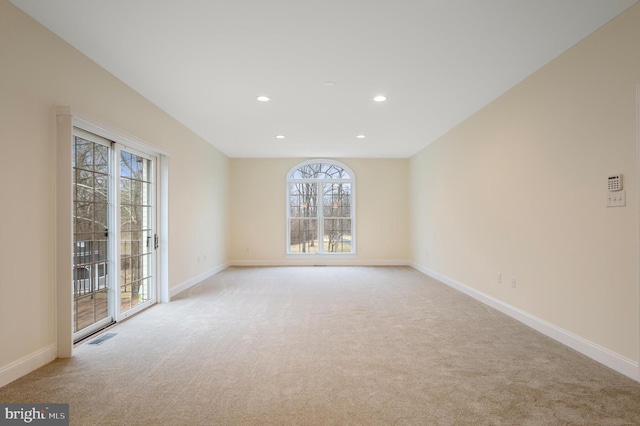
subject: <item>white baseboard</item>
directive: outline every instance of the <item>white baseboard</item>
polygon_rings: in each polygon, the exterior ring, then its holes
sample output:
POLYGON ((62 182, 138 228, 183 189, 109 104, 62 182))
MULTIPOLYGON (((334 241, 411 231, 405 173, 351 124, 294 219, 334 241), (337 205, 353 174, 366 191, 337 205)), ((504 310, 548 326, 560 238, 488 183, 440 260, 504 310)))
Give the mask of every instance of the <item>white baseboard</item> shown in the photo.
POLYGON ((610 368, 636 381, 640 381, 640 368, 639 364, 606 348, 594 343, 521 310, 479 291, 423 266, 411 262, 410 266, 419 271, 507 315, 557 341, 610 368))
POLYGON ((227 263, 222 264, 185 282, 175 287, 169 289, 169 300, 177 295, 182 292, 187 290, 195 285, 208 278, 228 268, 232 264, 229 262, 225 262, 227 263))
POLYGON ((280 259, 260 260, 233 260, 230 262, 231 266, 243 266, 247 267, 260 266, 327 266, 409 266, 408 260, 390 259, 360 259, 353 257, 326 257, 304 256, 300 257, 294 256, 280 259))
POLYGON ((52 343, 52 345, 37 351, 9 364, 9 365, 0 368, 0 387, 4 386, 33 371, 51 362, 56 359, 56 345, 52 343))

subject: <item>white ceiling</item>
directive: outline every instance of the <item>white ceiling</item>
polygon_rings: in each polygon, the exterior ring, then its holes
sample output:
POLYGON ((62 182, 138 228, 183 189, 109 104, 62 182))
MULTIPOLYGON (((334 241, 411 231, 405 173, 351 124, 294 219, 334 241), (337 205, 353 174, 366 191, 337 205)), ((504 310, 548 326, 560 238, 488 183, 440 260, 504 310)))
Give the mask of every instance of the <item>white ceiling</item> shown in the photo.
POLYGON ((230 157, 409 157, 636 2, 630 0, 274 0, 10 0, 55 33, 230 157), (379 93, 389 98, 384 104, 371 101, 379 93), (272 100, 263 104, 255 99, 259 95, 268 95, 272 100), (275 139, 278 134, 286 135, 286 139, 275 139))

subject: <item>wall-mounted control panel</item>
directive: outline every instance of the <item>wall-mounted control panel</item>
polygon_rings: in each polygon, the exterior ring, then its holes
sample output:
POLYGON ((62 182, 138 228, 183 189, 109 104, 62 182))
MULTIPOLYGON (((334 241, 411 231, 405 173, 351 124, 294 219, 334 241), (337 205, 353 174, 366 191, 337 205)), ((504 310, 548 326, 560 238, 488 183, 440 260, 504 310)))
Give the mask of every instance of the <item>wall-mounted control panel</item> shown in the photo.
POLYGON ((612 175, 607 178, 607 194, 606 207, 622 207, 626 206, 626 192, 623 188, 623 178, 622 174, 615 174, 617 175, 612 175))
POLYGON ((608 191, 612 192, 619 191, 623 189, 622 180, 622 175, 620 174, 616 174, 618 175, 613 175, 608 177, 607 185, 608 189, 608 191))

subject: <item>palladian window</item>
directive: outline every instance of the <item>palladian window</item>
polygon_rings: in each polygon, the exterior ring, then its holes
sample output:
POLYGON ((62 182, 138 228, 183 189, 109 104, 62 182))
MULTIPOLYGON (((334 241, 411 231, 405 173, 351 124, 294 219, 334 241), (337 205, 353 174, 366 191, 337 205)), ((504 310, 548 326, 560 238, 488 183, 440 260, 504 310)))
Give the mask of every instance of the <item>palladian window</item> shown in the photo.
POLYGON ((298 165, 289 172, 287 180, 287 254, 344 254, 355 253, 355 234, 354 230, 355 204, 355 182, 353 173, 343 164, 329 160, 311 160, 298 165))

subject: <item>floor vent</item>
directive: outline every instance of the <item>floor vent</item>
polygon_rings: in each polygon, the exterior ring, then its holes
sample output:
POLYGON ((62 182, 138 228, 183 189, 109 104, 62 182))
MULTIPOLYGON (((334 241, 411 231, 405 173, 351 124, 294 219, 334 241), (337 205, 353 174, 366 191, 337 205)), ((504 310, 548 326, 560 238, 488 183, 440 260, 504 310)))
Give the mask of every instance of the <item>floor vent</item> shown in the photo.
POLYGON ((107 340, 117 335, 117 333, 106 333, 88 343, 90 345, 99 345, 101 344, 107 340))

